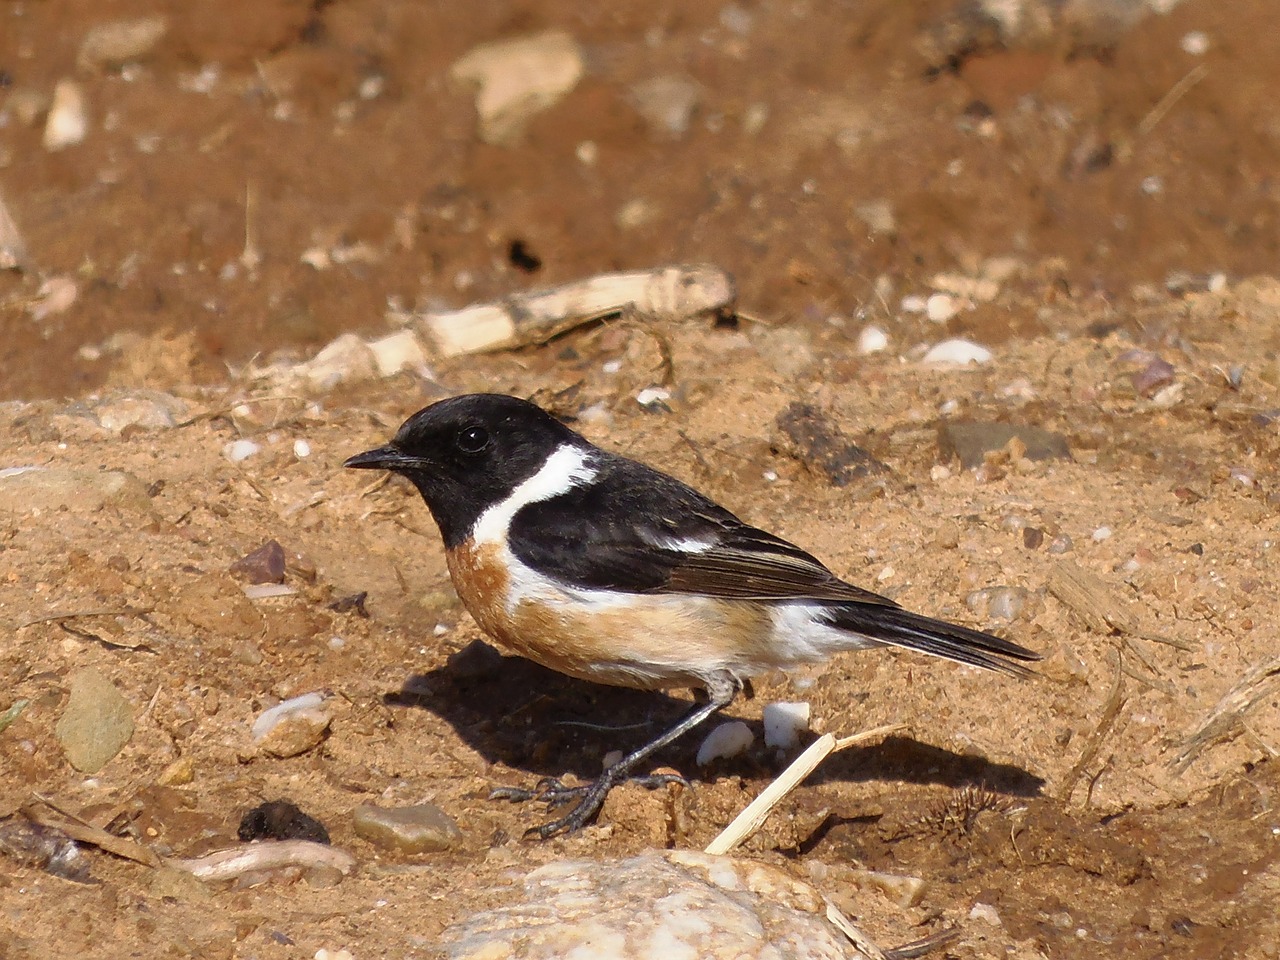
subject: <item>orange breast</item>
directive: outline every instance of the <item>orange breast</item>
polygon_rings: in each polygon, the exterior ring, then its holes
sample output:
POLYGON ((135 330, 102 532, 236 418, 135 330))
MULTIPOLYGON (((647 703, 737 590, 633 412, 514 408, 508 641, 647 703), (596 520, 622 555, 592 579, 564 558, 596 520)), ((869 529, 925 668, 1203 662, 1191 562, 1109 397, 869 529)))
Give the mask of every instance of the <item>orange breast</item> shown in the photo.
POLYGON ((588 603, 548 584, 519 586, 519 596, 513 598, 513 584, 500 546, 467 541, 449 553, 448 564, 456 591, 481 628, 504 647, 559 672, 591 681, 644 689, 677 686, 701 686, 707 677, 727 671, 743 677, 771 666, 772 623, 767 611, 758 604, 720 601, 690 596, 664 595, 620 597, 617 603, 597 600, 588 603))

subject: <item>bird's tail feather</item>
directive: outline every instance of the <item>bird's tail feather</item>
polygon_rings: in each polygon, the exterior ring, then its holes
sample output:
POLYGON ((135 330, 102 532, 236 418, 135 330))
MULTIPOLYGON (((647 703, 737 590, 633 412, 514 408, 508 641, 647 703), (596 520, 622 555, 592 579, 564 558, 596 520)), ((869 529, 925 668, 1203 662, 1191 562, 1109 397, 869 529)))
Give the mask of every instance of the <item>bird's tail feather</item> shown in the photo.
POLYGON ((931 618, 899 608, 865 604, 851 603, 828 608, 827 615, 831 625, 885 644, 918 651, 968 665, 1019 676, 1029 676, 1033 673, 1019 661, 1038 661, 1042 655, 1010 641, 976 630, 931 618))

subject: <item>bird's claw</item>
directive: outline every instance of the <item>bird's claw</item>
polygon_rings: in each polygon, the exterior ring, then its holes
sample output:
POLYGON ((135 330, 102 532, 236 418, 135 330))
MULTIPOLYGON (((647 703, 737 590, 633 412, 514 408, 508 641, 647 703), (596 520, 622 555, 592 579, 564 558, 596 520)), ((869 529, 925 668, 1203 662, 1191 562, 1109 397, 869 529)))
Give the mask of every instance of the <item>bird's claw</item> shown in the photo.
POLYGON ((653 774, 628 778, 615 782, 606 771, 598 780, 588 784, 570 787, 553 777, 543 777, 533 788, 507 787, 496 788, 489 793, 489 800, 503 799, 516 803, 536 800, 545 804, 550 809, 561 807, 573 800, 580 801, 564 817, 526 830, 523 836, 525 840, 545 840, 560 834, 574 832, 584 826, 598 813, 610 789, 619 782, 632 782, 651 790, 673 783, 688 787, 690 781, 677 774, 653 774))

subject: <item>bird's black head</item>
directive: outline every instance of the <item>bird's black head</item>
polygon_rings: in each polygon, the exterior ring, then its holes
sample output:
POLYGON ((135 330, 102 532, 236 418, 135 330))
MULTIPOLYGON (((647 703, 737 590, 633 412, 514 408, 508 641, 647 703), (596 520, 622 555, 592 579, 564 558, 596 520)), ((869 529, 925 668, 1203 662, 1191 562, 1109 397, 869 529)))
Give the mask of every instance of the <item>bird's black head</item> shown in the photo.
POLYGON ((406 476, 420 492, 438 525, 447 548, 466 540, 479 516, 489 507, 504 500, 520 483, 536 474, 553 452, 564 443, 589 448, 586 440, 531 402, 500 394, 469 394, 440 401, 409 417, 389 444, 354 456, 345 461, 345 467, 390 470, 406 476))

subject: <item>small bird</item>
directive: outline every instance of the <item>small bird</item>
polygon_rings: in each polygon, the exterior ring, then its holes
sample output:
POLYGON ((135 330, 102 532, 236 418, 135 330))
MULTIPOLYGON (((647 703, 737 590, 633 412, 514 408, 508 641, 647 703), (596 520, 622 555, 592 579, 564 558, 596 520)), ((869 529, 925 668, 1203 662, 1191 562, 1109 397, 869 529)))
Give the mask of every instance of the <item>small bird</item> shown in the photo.
MULTIPOLYGON (((503 394, 470 394, 439 401, 408 418, 389 444, 349 458, 345 467, 392 470, 415 484, 439 528, 455 590, 481 629, 506 649, 574 678, 642 690, 681 687, 705 691, 707 697, 661 736, 633 751, 588 786, 568 788, 555 783, 535 795, 557 802, 579 799, 566 816, 528 831, 541 839, 578 829, 595 816, 609 791, 647 758, 729 705, 754 674, 826 660, 839 652, 886 646, 910 649, 973 666, 1025 677, 1031 672, 1018 661, 1040 660, 1039 654, 1005 639, 907 611, 891 600, 845 582, 806 551, 747 522, 670 475, 596 446, 533 403, 503 394)), ((532 791, 499 791, 501 795, 529 798, 532 791)))

